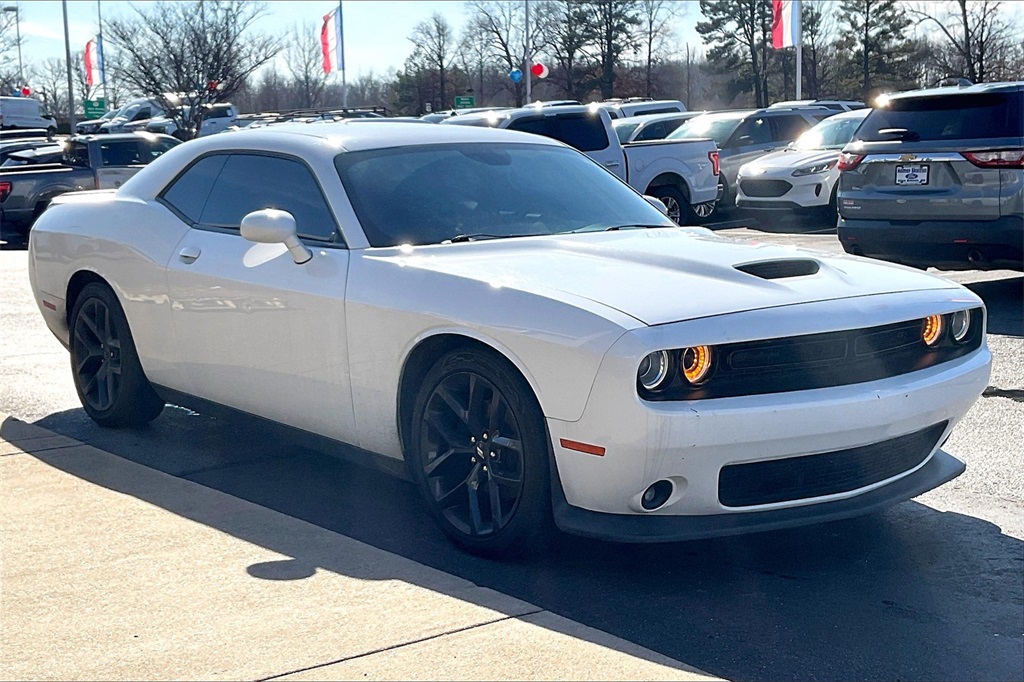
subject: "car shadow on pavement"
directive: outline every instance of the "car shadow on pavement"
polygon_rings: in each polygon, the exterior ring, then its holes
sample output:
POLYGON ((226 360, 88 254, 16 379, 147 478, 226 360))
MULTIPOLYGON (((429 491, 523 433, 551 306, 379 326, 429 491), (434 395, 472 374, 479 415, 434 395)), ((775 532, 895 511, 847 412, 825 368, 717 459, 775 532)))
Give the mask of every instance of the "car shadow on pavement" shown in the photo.
MULTIPOLYGON (((836 523, 749 536, 684 543, 636 546, 558 536, 550 554, 531 562, 501 563, 468 555, 453 548, 430 521, 410 483, 298 446, 257 420, 244 417, 214 418, 170 407, 149 428, 112 432, 82 422, 80 409, 54 414, 36 424, 115 454, 303 520, 517 598, 713 674, 732 679, 1012 679, 1020 677, 1024 544, 987 521, 909 501, 881 514, 836 523)), ((135 487, 115 469, 97 469, 82 460, 39 452, 32 455, 48 464, 100 486, 116 490, 292 558, 254 565, 246 569, 255 580, 300 580, 321 569, 371 580, 398 578, 330 554, 308 552, 299 541, 262 535, 259 526, 189 505, 158 487, 135 487)))
POLYGON ((1024 276, 1006 278, 970 283, 964 285, 984 300, 988 313, 988 333, 1019 337, 1024 337, 1024 276))

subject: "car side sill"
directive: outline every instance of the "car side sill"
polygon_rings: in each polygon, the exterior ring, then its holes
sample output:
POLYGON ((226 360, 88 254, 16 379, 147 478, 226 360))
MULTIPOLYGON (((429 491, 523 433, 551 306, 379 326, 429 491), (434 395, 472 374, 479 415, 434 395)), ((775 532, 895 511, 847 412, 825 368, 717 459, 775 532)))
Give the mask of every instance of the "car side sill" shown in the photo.
POLYGON ((393 476, 406 480, 411 480, 403 460, 386 456, 363 449, 353 445, 256 415, 162 386, 153 384, 153 388, 162 399, 172 405, 188 408, 205 415, 227 417, 242 416, 259 421, 269 430, 279 437, 293 442, 299 446, 358 465, 367 466, 393 476))

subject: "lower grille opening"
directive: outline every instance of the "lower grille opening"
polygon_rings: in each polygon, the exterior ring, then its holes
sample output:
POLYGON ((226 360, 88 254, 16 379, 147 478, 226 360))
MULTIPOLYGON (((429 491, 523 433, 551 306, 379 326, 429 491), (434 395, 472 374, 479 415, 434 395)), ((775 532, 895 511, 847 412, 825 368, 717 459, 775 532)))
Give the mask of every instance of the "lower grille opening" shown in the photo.
POLYGON ((728 507, 742 507, 776 503, 818 497, 852 491, 887 479, 907 471, 921 464, 930 453, 945 430, 948 422, 943 422, 916 432, 870 445, 826 453, 767 461, 730 465, 722 468, 719 477, 719 502, 728 507))

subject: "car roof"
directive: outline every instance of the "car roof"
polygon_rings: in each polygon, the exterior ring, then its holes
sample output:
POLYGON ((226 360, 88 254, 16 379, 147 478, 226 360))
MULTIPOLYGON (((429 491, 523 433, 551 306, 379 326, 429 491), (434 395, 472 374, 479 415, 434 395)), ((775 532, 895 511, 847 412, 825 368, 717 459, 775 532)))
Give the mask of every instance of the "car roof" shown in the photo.
POLYGON ((864 118, 873 110, 869 107, 848 111, 838 112, 821 121, 828 121, 848 119, 864 118))
POLYGON ((951 96, 977 94, 996 92, 1007 92, 1024 91, 1024 81, 983 83, 972 85, 954 85, 901 92, 887 95, 890 100, 897 99, 905 99, 923 97, 951 96))
POLYGON ((645 124, 665 120, 674 120, 680 118, 693 118, 710 112, 704 111, 687 111, 683 112, 672 112, 652 114, 647 114, 630 117, 614 119, 611 124, 616 127, 628 124, 645 124))
POLYGON ((140 138, 151 139, 157 138, 162 139, 176 139, 171 136, 158 133, 153 133, 145 131, 131 131, 131 132, 108 134, 92 134, 76 135, 69 138, 69 141, 79 141, 83 142, 94 141, 117 141, 132 140, 140 138))

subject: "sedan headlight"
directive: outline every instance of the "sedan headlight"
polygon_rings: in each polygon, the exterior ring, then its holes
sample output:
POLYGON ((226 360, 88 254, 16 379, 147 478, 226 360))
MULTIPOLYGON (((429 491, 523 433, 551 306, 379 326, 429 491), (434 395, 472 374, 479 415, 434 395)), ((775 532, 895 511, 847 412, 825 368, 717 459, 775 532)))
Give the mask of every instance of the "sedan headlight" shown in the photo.
POLYGON ((825 162, 817 164, 796 169, 792 174, 793 177, 798 177, 816 174, 824 173, 834 168, 838 161, 838 158, 825 162))
POLYGON ((950 316, 950 333, 953 339, 957 343, 962 343, 967 337, 971 327, 971 310, 961 310, 954 313, 950 316))
POLYGON ((648 391, 654 391, 662 387, 669 376, 670 358, 667 351, 657 351, 648 355, 642 360, 638 370, 638 381, 642 387, 648 391))

